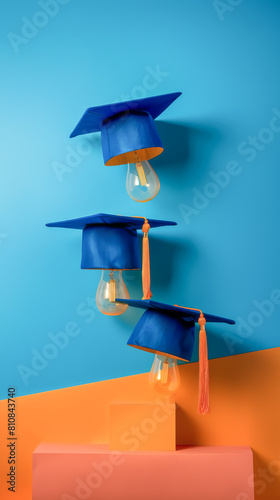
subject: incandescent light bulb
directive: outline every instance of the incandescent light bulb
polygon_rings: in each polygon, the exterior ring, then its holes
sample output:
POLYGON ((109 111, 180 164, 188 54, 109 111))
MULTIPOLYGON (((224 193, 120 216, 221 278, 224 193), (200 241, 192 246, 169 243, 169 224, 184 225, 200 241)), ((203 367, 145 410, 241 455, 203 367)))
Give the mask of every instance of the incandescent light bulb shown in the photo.
POLYGON ((126 304, 115 302, 115 298, 129 299, 128 291, 122 277, 122 270, 102 270, 102 274, 100 282, 97 290, 96 297, 96 303, 98 308, 103 314, 110 315, 119 315, 123 313, 127 309, 128 305, 126 304))
POLYGON ((126 182, 126 188, 128 193, 130 197, 136 201, 140 202, 144 202, 148 201, 152 199, 157 195, 160 188, 160 183, 158 177, 156 173, 153 169, 148 161, 138 161, 135 163, 128 164, 128 168, 126 182))
POLYGON ((176 359, 167 357, 167 356, 156 354, 149 377, 149 381, 153 386, 156 392, 163 397, 167 397, 172 396, 176 393, 179 387, 180 383, 180 377, 176 359))

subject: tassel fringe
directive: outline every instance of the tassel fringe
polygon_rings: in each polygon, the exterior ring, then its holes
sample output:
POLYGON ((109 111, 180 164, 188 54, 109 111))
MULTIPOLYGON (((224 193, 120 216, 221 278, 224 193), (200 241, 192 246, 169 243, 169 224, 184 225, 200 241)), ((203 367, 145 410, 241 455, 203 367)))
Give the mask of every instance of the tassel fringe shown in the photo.
POLYGON ((149 300, 152 296, 150 288, 150 262, 149 247, 149 243, 148 234, 150 227, 146 219, 142 227, 143 234, 143 238, 142 261, 142 278, 143 296, 142 300, 149 300))
POLYGON ((206 321, 202 312, 198 321, 200 326, 199 339, 199 387, 198 410, 199 414, 207 414, 210 412, 209 403, 209 369, 208 356, 207 339, 205 327, 206 321))

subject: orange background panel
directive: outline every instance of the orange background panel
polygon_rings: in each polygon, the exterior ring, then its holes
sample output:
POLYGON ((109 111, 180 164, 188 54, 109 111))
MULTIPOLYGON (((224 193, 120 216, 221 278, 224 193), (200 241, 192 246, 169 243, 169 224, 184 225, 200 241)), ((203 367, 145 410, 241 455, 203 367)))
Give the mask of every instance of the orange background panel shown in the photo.
POLYGON ((146 450, 167 450, 174 451, 176 448, 176 404, 171 404, 139 403, 117 403, 110 405, 110 414, 109 445, 111 450, 125 450, 129 451, 146 450))
MULTIPOLYGON (((280 435, 279 431, 280 413, 280 348, 266 350, 210 360, 210 396, 211 414, 202 416, 197 414, 198 372, 198 363, 180 366, 181 386, 176 396, 177 410, 177 443, 193 445, 226 445, 251 446, 254 453, 254 461, 256 498, 263 500, 279 500, 280 482, 280 435)), ((32 453, 40 442, 91 443, 109 443, 109 405, 113 402, 156 402, 157 398, 148 383, 148 373, 135 376, 117 379, 27 396, 17 398, 17 421, 18 437, 17 482, 18 488, 16 494, 8 493, 4 481, 0 482, 0 500, 14 499, 25 500, 31 498, 32 462, 32 453)), ((7 416, 7 401, 0 401, 0 427, 1 431, 0 458, 0 470, 3 478, 7 470, 7 448, 5 439, 7 416)))
POLYGON ((110 452, 107 445, 73 445, 41 444, 36 450, 33 456, 33 500, 70 500, 86 498, 97 500, 185 500, 242 500, 254 500, 254 494, 252 486, 248 485, 247 478, 253 473, 252 452, 249 447, 181 447, 176 451, 140 451, 136 453, 128 452, 110 452))

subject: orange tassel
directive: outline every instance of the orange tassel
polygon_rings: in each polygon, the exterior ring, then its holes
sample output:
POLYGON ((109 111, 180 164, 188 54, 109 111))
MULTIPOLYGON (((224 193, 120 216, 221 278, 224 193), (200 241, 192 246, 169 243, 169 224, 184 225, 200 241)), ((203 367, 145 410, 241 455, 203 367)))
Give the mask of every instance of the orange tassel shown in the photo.
POLYGON ((201 313, 198 322, 200 326, 199 339, 199 389, 198 412, 201 414, 206 414, 210 412, 209 405, 209 369, 208 356, 207 339, 205 327, 206 321, 203 313, 201 313))
POLYGON ((142 300, 149 300, 152 296, 150 288, 150 262, 149 247, 149 243, 148 234, 150 227, 146 218, 142 228, 143 234, 143 238, 142 261, 142 280, 143 296, 142 300))

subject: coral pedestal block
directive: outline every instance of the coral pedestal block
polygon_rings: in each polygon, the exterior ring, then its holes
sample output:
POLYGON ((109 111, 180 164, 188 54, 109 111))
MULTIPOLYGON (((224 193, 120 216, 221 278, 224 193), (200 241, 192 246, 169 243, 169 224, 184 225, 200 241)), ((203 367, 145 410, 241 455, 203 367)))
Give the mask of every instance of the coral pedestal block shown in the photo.
POLYGON ((176 451, 176 404, 148 403, 116 403, 110 405, 110 432, 109 445, 111 450, 134 451, 144 450, 145 451, 176 451))
POLYGON ((249 447, 228 447, 218 446, 180 447, 175 451, 163 451, 112 452, 107 445, 40 444, 33 454, 33 500, 73 500, 77 499, 114 500, 223 500, 253 500, 254 496, 252 483, 253 465, 252 452, 249 447))

